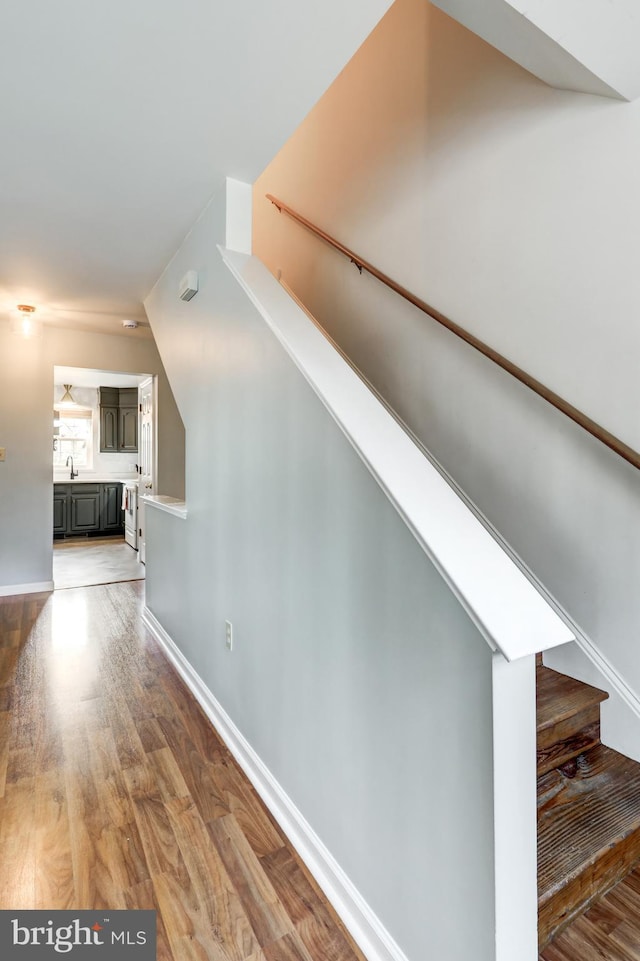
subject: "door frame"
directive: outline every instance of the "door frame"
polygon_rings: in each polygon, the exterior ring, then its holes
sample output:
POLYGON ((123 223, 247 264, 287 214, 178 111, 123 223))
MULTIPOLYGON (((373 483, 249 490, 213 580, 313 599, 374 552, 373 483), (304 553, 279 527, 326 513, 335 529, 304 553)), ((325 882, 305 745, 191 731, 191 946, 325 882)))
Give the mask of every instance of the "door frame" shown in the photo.
MULTIPOLYGON (((152 452, 151 457, 151 480, 152 486, 150 494, 156 493, 158 461, 158 432, 157 428, 158 412, 158 376, 154 374, 146 378, 138 386, 138 427, 139 461, 141 452, 142 436, 141 424, 142 416, 142 405, 140 401, 140 392, 151 385, 151 402, 152 406, 151 419, 152 452)), ((142 564, 146 562, 146 506, 141 498, 145 495, 145 491, 140 485, 138 500, 138 558, 142 564)), ((139 474, 141 470, 139 465, 139 474)))

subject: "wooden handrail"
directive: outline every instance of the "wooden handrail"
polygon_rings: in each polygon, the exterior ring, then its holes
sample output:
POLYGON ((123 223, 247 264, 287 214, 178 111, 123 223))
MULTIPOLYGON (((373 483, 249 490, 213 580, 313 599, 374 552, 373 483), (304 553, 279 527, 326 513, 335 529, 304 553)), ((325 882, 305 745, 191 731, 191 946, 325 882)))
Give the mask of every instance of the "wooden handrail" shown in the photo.
POLYGON ((403 287, 341 243, 271 194, 266 194, 266 198, 278 208, 347 257, 361 271, 366 271, 489 359, 548 402, 636 468, 640 469, 640 453, 625 443, 508 359, 403 287))

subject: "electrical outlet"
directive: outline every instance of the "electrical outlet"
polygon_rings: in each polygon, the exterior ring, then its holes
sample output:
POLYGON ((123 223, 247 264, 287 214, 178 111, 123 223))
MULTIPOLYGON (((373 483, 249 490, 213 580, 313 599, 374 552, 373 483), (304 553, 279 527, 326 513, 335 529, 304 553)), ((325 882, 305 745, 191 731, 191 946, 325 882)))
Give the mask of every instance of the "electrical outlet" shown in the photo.
POLYGON ((227 651, 232 651, 233 647, 233 632, 232 623, 229 621, 225 621, 225 643, 227 651))

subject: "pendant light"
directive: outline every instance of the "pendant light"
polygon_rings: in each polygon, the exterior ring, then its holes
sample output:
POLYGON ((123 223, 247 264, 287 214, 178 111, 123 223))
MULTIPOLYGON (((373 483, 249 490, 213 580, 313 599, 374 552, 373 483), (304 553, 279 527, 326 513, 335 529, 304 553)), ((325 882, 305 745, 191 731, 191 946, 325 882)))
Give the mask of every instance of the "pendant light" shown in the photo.
POLYGON ((75 401, 70 393, 72 385, 68 384, 64 384, 63 386, 65 390, 64 394, 59 402, 59 406, 73 407, 77 406, 75 401))

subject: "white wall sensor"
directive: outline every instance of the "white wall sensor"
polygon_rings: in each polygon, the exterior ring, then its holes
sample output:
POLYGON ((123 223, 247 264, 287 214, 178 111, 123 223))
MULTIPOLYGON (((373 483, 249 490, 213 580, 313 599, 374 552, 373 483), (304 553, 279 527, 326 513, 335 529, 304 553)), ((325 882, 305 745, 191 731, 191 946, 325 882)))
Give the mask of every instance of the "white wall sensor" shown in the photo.
POLYGON ((179 288, 179 296, 182 301, 190 301, 198 291, 198 273, 194 270, 190 270, 185 274, 180 283, 179 288))

